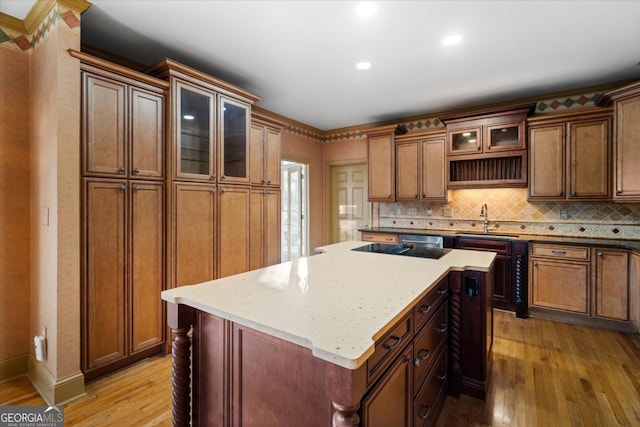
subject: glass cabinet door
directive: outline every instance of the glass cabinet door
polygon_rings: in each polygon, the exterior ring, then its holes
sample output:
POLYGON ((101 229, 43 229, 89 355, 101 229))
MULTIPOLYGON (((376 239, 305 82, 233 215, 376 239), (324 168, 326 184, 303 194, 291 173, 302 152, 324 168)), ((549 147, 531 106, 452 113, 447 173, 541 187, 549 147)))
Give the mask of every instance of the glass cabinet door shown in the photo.
POLYGON ((485 147, 485 152, 524 149, 524 122, 518 123, 508 123, 490 126, 486 126, 485 147))
POLYGON ((220 97, 220 131, 221 135, 219 145, 219 156, 220 162, 219 167, 220 179, 229 182, 248 182, 248 151, 249 129, 249 121, 250 113, 248 105, 224 97, 220 97))
POLYGON ((475 128, 461 129, 461 130, 449 133, 449 154, 455 155, 456 154, 472 154, 476 152, 480 152, 482 147, 481 144, 481 127, 475 128))
POLYGON ((215 95, 177 81, 176 88, 177 95, 175 110, 179 116, 175 118, 176 126, 176 165, 177 177, 204 180, 215 180, 214 120, 215 102, 214 104, 215 95))

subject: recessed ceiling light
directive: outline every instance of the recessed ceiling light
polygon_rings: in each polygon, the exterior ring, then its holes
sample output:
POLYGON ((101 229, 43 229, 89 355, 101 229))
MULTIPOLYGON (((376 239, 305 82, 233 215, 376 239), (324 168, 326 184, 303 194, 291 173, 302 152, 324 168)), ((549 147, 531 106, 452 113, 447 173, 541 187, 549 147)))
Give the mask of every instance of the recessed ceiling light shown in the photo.
POLYGON ((442 43, 446 46, 450 46, 455 45, 461 42, 463 38, 459 35, 452 35, 443 39, 442 43))
POLYGON ((367 70, 371 68, 372 66, 371 62, 363 61, 362 62, 358 62, 355 67, 359 70, 367 70))
POLYGON ((360 16, 361 17, 369 17, 375 14, 377 10, 377 6, 375 3, 371 2, 363 2, 359 3, 355 10, 356 15, 360 16))
POLYGON ((194 120, 194 116, 192 115, 185 115, 184 114, 183 119, 188 120, 194 120))

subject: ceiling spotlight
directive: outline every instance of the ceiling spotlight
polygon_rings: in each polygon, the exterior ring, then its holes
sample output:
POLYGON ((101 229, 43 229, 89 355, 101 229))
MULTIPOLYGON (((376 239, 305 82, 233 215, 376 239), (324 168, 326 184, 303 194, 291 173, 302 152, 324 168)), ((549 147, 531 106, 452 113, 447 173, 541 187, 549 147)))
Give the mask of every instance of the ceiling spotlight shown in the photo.
POLYGON ((187 115, 189 114, 185 115, 184 114, 183 119, 188 120, 194 120, 194 116, 192 115, 187 115))
POLYGON ((360 16, 361 17, 369 17, 375 14, 377 10, 377 7, 375 3, 371 2, 363 2, 359 3, 355 10, 356 15, 360 16))
POLYGON ((452 35, 447 37, 442 41, 443 45, 448 46, 452 46, 457 44, 461 42, 463 38, 459 35, 452 35))
POLYGON ((358 62, 355 67, 359 70, 367 70, 371 68, 372 66, 373 65, 369 62, 363 61, 362 62, 358 62))

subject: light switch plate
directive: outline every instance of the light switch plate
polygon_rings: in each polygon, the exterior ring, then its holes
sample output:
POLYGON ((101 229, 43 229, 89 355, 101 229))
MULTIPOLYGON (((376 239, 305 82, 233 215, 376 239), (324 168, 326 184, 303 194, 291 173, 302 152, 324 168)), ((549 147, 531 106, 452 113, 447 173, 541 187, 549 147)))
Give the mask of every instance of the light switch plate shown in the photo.
POLYGON ((428 217, 432 216, 432 209, 428 208, 425 213, 428 217))
POLYGON ((452 217, 453 213, 453 212, 452 208, 443 208, 443 216, 446 217, 452 217))
POLYGON ((560 219, 568 219, 568 209, 564 208, 560 209, 560 219))

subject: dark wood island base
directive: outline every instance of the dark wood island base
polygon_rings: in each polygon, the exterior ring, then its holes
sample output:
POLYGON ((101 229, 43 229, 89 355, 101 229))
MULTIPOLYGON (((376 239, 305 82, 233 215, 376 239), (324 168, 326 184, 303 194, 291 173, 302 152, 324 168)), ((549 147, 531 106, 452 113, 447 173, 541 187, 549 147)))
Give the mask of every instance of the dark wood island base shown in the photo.
POLYGON ((493 266, 488 272, 452 271, 402 316, 375 344, 374 352, 357 368, 349 369, 314 356, 310 349, 182 304, 168 303, 168 321, 173 333, 173 426, 242 427, 309 427, 320 426, 347 427, 422 426, 435 425, 447 394, 456 395, 463 393, 481 398, 485 397, 491 364, 491 351, 493 335, 492 295, 493 271, 493 266))

